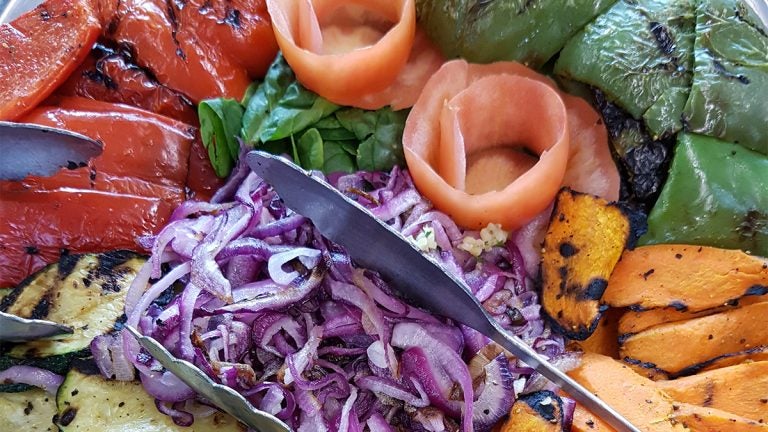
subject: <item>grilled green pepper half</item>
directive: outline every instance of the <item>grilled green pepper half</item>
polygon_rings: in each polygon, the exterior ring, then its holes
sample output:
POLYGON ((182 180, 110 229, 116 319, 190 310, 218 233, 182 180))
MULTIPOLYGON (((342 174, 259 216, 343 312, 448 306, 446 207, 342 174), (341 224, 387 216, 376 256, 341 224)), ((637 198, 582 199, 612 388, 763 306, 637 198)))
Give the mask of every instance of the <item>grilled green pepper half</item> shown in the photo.
POLYGON ((695 49, 695 65, 692 89, 684 111, 684 117, 688 130, 734 142, 768 155, 768 130, 765 123, 768 118, 768 32, 741 0, 710 0, 700 2, 697 14, 695 49))
POLYGON ((472 62, 483 63, 501 60, 515 60, 537 69, 558 52, 574 34, 613 4, 615 0, 416 0, 420 25, 438 45, 447 57, 462 57, 472 62))
POLYGON ((678 137, 678 142, 667 181, 657 202, 648 217, 648 233, 639 240, 644 244, 667 243, 698 244, 733 249, 740 249, 762 256, 768 256, 768 157, 736 144, 725 142, 711 137, 682 133, 678 137))
POLYGON ((585 83, 598 88, 613 102, 625 110, 636 119, 644 119, 654 139, 671 135, 682 128, 681 115, 687 99, 692 77, 695 22, 695 8, 693 0, 620 0, 605 13, 598 17, 565 45, 555 66, 555 73, 565 78, 585 83))

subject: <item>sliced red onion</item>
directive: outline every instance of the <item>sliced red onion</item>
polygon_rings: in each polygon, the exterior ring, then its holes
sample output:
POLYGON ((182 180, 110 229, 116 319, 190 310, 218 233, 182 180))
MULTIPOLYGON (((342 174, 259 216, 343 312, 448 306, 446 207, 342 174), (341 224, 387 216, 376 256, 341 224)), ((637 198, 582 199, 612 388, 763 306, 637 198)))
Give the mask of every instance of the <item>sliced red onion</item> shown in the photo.
POLYGON ((309 337, 304 347, 294 355, 289 356, 293 362, 294 367, 287 370, 284 377, 283 382, 286 385, 291 384, 294 380, 292 373, 302 374, 316 356, 317 350, 322 339, 324 327, 320 326, 316 326, 310 332, 309 337))
POLYGON ((268 261, 268 270, 270 278, 278 284, 288 285, 300 276, 299 271, 286 272, 283 268, 288 262, 294 259, 299 259, 304 266, 310 269, 314 268, 318 263, 320 259, 320 251, 315 249, 305 248, 295 248, 286 252, 278 253, 271 256, 268 261))
POLYGON ((430 402, 425 392, 421 398, 414 395, 409 391, 392 380, 387 378, 372 376, 365 376, 356 380, 355 384, 362 389, 387 396, 397 400, 401 400, 414 407, 428 407, 430 402))
POLYGON ((328 432, 329 428, 322 414, 323 408, 320 402, 310 391, 306 391, 298 388, 295 392, 297 404, 301 408, 300 425, 297 432, 328 432))
POLYGON ((575 400, 564 396, 560 396, 562 401, 563 419, 563 430, 571 430, 573 422, 573 417, 575 412, 576 404, 575 400))
POLYGON ((513 377, 509 369, 509 362, 503 352, 486 364, 484 369, 482 390, 479 394, 475 403, 473 414, 473 423, 475 430, 481 432, 490 430, 498 421, 509 413, 515 398, 513 387, 513 377))
POLYGON ((162 372, 152 371, 148 374, 140 374, 141 381, 145 390, 155 398, 165 402, 178 402, 190 399, 195 396, 195 391, 189 387, 174 375, 167 371, 162 372))
POLYGON ((170 417, 177 426, 188 427, 192 425, 194 421, 194 416, 190 413, 182 410, 183 404, 176 403, 171 406, 166 402, 156 399, 155 404, 158 410, 162 413, 170 417))
MULTIPOLYGON (((498 389, 479 380, 477 390, 462 355, 486 350, 488 339, 403 302, 376 273, 356 268, 343 248, 328 241, 304 218, 291 212, 267 185, 241 165, 213 204, 186 203, 175 213, 173 221, 152 239, 153 255, 129 291, 125 307, 130 321, 179 356, 191 360, 214 379, 247 395, 255 405, 276 414, 301 431, 330 430, 427 430, 456 429, 461 416, 463 432, 467 432, 490 421, 476 410, 493 404, 498 389), (170 304, 152 304, 158 296, 178 282, 186 287, 170 304), (150 285, 150 277, 166 266, 172 270, 150 285)), ((430 253, 448 272, 464 279, 502 326, 527 340, 539 353, 555 358, 563 352, 563 340, 553 336, 540 317, 537 296, 525 275, 521 257, 514 244, 494 247, 477 258, 455 248, 464 235, 446 215, 437 211, 417 193, 408 173, 395 169, 390 173, 358 173, 334 179, 343 191, 405 233, 417 233, 426 226, 434 230, 439 249, 430 253)), ((125 359, 139 370, 145 387, 161 401, 166 412, 184 411, 179 401, 192 399, 195 395, 158 371, 159 364, 140 350, 133 337, 116 339, 125 359)), ((523 386, 532 371, 526 367, 508 368, 514 385, 523 386)), ((504 370, 493 361, 480 368, 488 377, 504 370)), ((105 341, 94 343, 96 357, 107 358, 103 349, 114 355, 105 341)), ((116 365, 105 363, 102 373, 114 374, 116 365)))
POLYGON ((135 370, 132 364, 125 354, 122 339, 119 333, 96 336, 90 345, 90 348, 96 364, 103 376, 121 381, 132 381, 135 377, 135 370))
POLYGON ((384 416, 377 412, 374 412, 369 418, 366 423, 368 427, 370 432, 395 432, 384 417, 384 416))
POLYGON ((0 383, 5 384, 25 384, 41 388, 50 394, 55 394, 63 381, 63 377, 47 370, 35 367, 16 365, 4 370, 0 372, 0 383))

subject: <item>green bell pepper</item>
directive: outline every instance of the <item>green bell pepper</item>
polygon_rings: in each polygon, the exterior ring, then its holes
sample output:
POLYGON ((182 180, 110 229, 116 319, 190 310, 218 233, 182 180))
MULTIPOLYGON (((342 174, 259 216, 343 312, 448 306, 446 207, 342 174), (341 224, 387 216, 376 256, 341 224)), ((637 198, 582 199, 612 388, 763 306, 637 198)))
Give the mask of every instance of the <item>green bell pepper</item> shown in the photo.
POLYGON ((565 45, 555 66, 555 73, 566 78, 582 82, 598 88, 613 102, 625 110, 635 119, 644 119, 654 139, 669 136, 682 129, 681 115, 687 99, 692 77, 695 22, 695 11, 694 0, 620 0, 605 13, 598 17, 565 45))
POLYGON ((681 133, 678 137, 678 142, 668 179, 656 204, 648 217, 648 233, 639 240, 643 244, 670 243, 694 244, 745 250, 757 255, 768 256, 768 157, 747 149, 742 146, 699 135, 681 133))
POLYGON ((421 26, 438 45, 447 57, 462 57, 472 62, 485 63, 502 60, 515 60, 537 69, 558 52, 576 32, 617 1, 614 0, 417 0, 417 12, 421 26))
POLYGON ((698 8, 695 48, 695 65, 692 89, 683 115, 689 131, 717 137, 727 141, 738 143, 753 150, 768 154, 768 128, 765 123, 768 118, 768 37, 766 31, 743 2, 736 0, 710 0, 701 2, 698 8))

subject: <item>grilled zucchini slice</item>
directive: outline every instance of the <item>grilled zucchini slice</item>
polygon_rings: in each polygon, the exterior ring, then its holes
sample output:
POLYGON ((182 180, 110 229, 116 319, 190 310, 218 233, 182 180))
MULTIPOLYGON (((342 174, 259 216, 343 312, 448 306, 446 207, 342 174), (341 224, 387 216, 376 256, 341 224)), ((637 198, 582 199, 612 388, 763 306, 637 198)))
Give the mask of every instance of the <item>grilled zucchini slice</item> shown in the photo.
MULTIPOLYGON (((153 398, 146 393, 138 381, 127 382, 108 380, 100 375, 89 375, 73 368, 66 376, 58 391, 56 399, 57 410, 56 423, 62 431, 95 432, 136 432, 140 431, 169 432, 179 431, 202 432, 225 432, 246 431, 245 427, 228 415, 218 412, 207 416, 195 415, 195 423, 190 427, 181 427, 174 424, 171 418, 159 412, 156 407, 153 398)), ((201 412, 210 410, 200 406, 192 410, 201 412)))
POLYGON ((59 430, 52 420, 56 412, 55 397, 40 389, 35 388, 17 393, 0 393, 0 431, 55 432, 59 430))
POLYGON ((0 310, 28 318, 45 319, 67 325, 75 329, 72 335, 63 335, 52 340, 41 340, 15 344, 7 350, 6 355, 19 359, 42 358, 74 353, 87 350, 93 338, 120 328, 124 319, 123 307, 126 293, 134 278, 146 259, 131 251, 115 251, 101 254, 65 255, 59 263, 49 266, 29 278, 6 297, 0 306, 0 310))

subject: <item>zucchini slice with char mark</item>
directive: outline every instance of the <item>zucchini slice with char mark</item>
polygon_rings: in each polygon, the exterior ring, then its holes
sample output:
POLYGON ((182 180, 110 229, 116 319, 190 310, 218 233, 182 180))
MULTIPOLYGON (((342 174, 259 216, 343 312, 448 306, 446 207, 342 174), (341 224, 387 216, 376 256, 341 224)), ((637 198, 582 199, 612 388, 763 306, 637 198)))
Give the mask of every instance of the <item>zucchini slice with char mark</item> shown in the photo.
POLYGON ((34 388, 23 392, 13 393, 0 393, 0 431, 56 432, 60 429, 51 421, 56 412, 56 406, 55 397, 40 389, 34 388))
POLYGON ((27 282, 19 286, 3 301, 2 310, 28 318, 45 319, 70 326, 75 330, 73 334, 60 336, 55 339, 32 341, 13 345, 6 351, 8 356, 19 359, 42 358, 72 353, 87 350, 93 338, 120 328, 124 319, 123 309, 126 291, 146 259, 133 252, 125 251, 116 251, 100 254, 70 255, 63 257, 59 263, 50 266, 29 278, 27 282))
MULTIPOLYGON (((167 432, 183 431, 198 432, 220 432, 243 431, 247 429, 229 415, 217 412, 207 416, 195 415, 195 421, 191 427, 182 427, 175 425, 172 419, 157 410, 154 399, 144 391, 140 382, 136 381, 127 382, 108 380, 100 375, 90 375, 74 369, 68 373, 59 389, 56 399, 57 412, 55 422, 62 431, 95 432, 136 432, 140 431, 167 432)), ((197 412, 210 412, 209 407, 197 406, 190 409, 193 415, 197 412)))
POLYGON ((46 296, 52 287, 56 284, 56 280, 58 276, 58 263, 54 263, 49 265, 28 277, 6 295, 0 303, 0 311, 27 318, 42 319, 41 315, 44 316, 49 303, 46 296))
POLYGON ((602 300, 610 276, 624 249, 633 247, 638 235, 645 230, 644 221, 633 212, 622 206, 608 202, 601 198, 564 189, 558 194, 549 227, 545 236, 541 267, 542 305, 543 311, 555 330, 571 339, 584 340, 594 332, 600 318, 607 307, 602 300))

